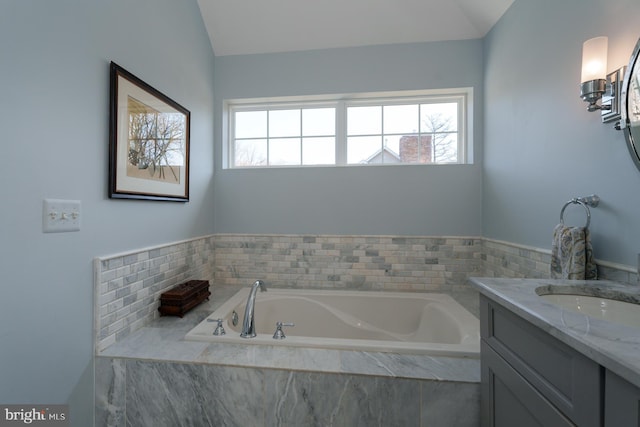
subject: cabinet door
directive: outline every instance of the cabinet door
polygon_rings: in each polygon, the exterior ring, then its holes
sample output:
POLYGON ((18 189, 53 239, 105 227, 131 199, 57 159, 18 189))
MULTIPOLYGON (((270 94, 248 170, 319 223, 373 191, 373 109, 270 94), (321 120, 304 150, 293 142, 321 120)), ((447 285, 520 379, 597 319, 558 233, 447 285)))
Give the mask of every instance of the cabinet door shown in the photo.
POLYGON ((601 391, 603 374, 599 364, 574 350, 567 345, 506 308, 482 296, 481 301, 481 335, 484 342, 555 407, 574 423, 582 427, 602 427, 602 408, 601 391))
POLYGON ((607 369, 605 381, 605 427, 618 427, 622 426, 627 427, 640 426, 640 389, 621 378, 607 369))
POLYGON ((481 374, 482 378, 481 407, 481 424, 485 427, 550 427, 575 426, 564 415, 547 400, 529 383, 483 341, 481 345, 481 374))

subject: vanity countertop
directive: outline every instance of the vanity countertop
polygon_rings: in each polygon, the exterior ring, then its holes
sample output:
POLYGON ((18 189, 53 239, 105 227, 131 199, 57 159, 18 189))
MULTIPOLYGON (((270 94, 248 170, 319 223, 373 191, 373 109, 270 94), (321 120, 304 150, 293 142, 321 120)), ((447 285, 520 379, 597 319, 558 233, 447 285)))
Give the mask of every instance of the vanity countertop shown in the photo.
POLYGON ((543 287, 566 286, 569 294, 574 289, 577 293, 609 297, 614 294, 623 293, 629 296, 628 300, 640 299, 640 288, 611 281, 591 281, 536 279, 471 278, 470 282, 481 294, 511 310, 515 313, 576 350, 640 388, 640 328, 626 326, 590 317, 564 309, 540 298, 536 292, 536 288, 543 287))

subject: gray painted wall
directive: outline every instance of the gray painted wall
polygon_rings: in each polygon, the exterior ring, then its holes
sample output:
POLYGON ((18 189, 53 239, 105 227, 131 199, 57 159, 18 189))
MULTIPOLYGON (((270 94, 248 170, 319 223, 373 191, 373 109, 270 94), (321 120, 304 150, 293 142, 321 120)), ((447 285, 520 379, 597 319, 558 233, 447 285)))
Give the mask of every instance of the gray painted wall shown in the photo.
POLYGON ((471 41, 227 57, 214 58, 195 1, 150 0, 95 2, 60 0, 53 2, 22 1, 3 4, 0 16, 0 80, 2 87, 0 121, 3 131, 0 266, 3 293, 0 305, 0 403, 71 403, 73 425, 90 425, 92 388, 92 262, 93 257, 217 232, 458 235, 479 235, 546 248, 563 202, 574 196, 597 192, 604 200, 593 212, 592 228, 597 258, 634 265, 640 233, 637 223, 640 201, 635 194, 640 174, 629 158, 622 134, 600 123, 596 115, 586 113, 578 95, 581 42, 602 33, 610 37, 610 68, 625 64, 639 34, 640 4, 635 0, 564 0, 518 0, 484 41, 471 41), (474 165, 250 170, 221 170, 221 105, 224 98, 233 98, 439 88, 471 85, 475 90, 474 165), (108 115, 108 63, 112 59, 191 110, 191 201, 186 204, 109 200, 106 196, 108 115), (78 233, 44 234, 40 231, 43 198, 80 199, 83 205, 83 229, 78 233))
POLYGON ((215 201, 215 232, 361 234, 435 235, 481 235, 481 205, 482 89, 482 40, 466 41, 401 45, 257 55, 216 57, 214 78, 216 98, 215 115, 216 146, 215 201), (224 99, 323 94, 343 94, 376 91, 433 89, 451 87, 474 87, 474 157, 476 161, 474 165, 430 166, 325 167, 296 169, 222 170, 222 107, 224 99))
POLYGON ((0 125, 2 129, 2 167, 0 173, 3 200, 0 212, 0 263, 2 295, 0 299, 0 403, 70 403, 73 426, 91 426, 93 382, 92 371, 93 286, 92 261, 93 257, 212 233, 213 194, 210 187, 213 174, 213 53, 195 0, 177 2, 173 0, 114 0, 97 2, 80 0, 34 1, 4 1, 0 9, 0 125), (107 196, 109 63, 111 59, 191 110, 191 200, 188 204, 110 200, 107 196), (78 233, 42 234, 42 202, 44 198, 79 199, 82 203, 82 229, 78 233))
MULTIPOLYGON (((549 249, 554 225, 558 223, 560 211, 565 202, 573 197, 597 193, 602 199, 601 205, 592 211, 591 229, 596 258, 633 266, 640 248, 640 198, 638 194, 640 174, 629 157, 622 132, 614 131, 611 124, 601 124, 599 115, 586 112, 586 104, 579 97, 582 42, 590 38, 602 35, 609 36, 609 71, 626 64, 640 35, 640 3, 636 0, 611 0, 604 2, 596 0, 517 0, 485 39, 485 88, 484 107, 485 119, 483 185, 483 235, 487 237, 549 249)), ((582 224, 586 216, 579 206, 567 208, 567 223, 582 224)))

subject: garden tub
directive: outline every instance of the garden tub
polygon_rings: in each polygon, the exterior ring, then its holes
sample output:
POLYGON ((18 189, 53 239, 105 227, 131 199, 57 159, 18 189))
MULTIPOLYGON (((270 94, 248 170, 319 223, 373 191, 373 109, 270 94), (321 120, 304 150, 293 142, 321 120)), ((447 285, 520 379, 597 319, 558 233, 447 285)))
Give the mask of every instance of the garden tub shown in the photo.
POLYGON ((283 346, 419 354, 442 356, 479 357, 480 340, 478 319, 447 294, 433 293, 365 291, 290 289, 271 288, 266 292, 258 292, 255 302, 254 321, 257 336, 252 338, 239 337, 250 288, 243 288, 188 333, 184 339, 217 343, 283 346), (292 323, 296 326, 283 326, 285 339, 274 339, 277 322, 292 323), (222 319, 222 325, 226 333, 222 335, 213 335, 218 324, 215 319, 222 319))

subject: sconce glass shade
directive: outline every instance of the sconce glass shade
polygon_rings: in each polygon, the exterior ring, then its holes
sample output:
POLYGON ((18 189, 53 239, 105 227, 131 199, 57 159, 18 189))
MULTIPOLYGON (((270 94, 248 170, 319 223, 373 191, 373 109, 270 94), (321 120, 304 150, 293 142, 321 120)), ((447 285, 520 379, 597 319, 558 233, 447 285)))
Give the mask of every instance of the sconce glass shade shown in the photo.
POLYGON ((608 37, 597 37, 588 40, 583 44, 582 61, 581 88, 580 96, 584 101, 589 103, 587 110, 592 112, 603 108, 597 103, 605 92, 606 88, 607 60, 608 37))
POLYGON ((594 80, 605 79, 607 71, 607 59, 608 37, 597 37, 586 41, 583 45, 582 60, 582 68, 581 83, 594 80))
POLYGON ((604 79, 607 74, 607 51, 608 37, 597 37, 587 40, 582 46, 582 77, 579 82, 583 83, 592 80, 604 79))

